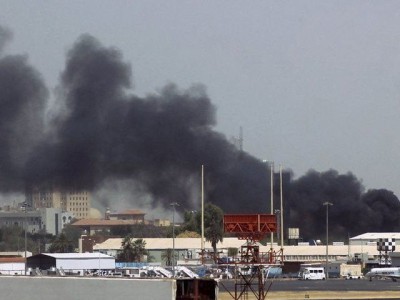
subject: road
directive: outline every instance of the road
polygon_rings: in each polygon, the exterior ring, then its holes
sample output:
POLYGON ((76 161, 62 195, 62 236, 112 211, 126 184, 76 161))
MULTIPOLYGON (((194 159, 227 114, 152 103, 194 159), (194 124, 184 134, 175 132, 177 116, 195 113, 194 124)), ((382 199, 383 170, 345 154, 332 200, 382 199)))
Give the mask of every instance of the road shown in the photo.
MULTIPOLYGON (((361 280, 332 279, 327 281, 313 281, 291 280, 268 280, 265 286, 266 291, 268 289, 267 299, 351 299, 400 299, 400 282, 394 282, 391 280, 376 280, 370 281, 365 279, 361 280)), ((221 282, 219 287, 220 293, 219 299, 232 299, 229 292, 234 296, 235 286, 235 281, 231 280, 226 280, 221 282)), ((251 297, 251 293, 249 290, 250 299, 256 299, 251 297)), ((257 289, 255 286, 253 289, 257 289)))

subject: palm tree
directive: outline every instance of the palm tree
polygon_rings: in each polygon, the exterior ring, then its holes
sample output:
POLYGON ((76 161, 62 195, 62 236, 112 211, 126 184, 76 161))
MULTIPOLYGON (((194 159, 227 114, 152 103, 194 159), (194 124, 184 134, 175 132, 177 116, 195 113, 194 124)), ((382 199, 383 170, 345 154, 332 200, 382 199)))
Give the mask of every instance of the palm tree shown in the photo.
POLYGON ((146 243, 143 239, 138 239, 134 241, 132 245, 133 247, 133 253, 134 261, 137 262, 141 262, 144 255, 147 255, 147 250, 145 249, 146 243))
POLYGON ((143 239, 137 239, 133 241, 131 235, 129 235, 125 237, 121 243, 122 248, 122 252, 118 255, 118 259, 119 261, 128 262, 141 262, 143 258, 143 256, 147 254, 147 250, 145 249, 146 243, 143 239))
POLYGON ((216 248, 217 243, 223 241, 223 211, 219 207, 209 203, 205 205, 204 212, 204 216, 205 230, 204 235, 207 241, 211 242, 212 247, 214 252, 214 261, 217 262, 217 246, 216 248))
POLYGON ((162 260, 165 261, 166 266, 172 266, 173 258, 173 249, 169 248, 162 252, 161 257, 162 260))
POLYGON ((133 262, 135 257, 134 248, 132 241, 132 237, 129 235, 123 239, 123 240, 121 244, 122 248, 122 252, 118 255, 118 260, 120 261, 129 262, 133 262))

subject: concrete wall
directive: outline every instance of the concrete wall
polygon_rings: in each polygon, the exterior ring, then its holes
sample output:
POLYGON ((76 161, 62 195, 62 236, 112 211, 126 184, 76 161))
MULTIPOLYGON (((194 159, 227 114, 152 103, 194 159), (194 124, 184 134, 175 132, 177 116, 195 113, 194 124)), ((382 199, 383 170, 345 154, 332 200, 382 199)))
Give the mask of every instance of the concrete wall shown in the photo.
POLYGON ((104 278, 48 277, 0 276, 0 298, 5 300, 9 299, 28 300, 49 300, 60 299, 77 300, 86 299, 107 300, 111 299, 116 300, 138 299, 145 300, 162 300, 175 299, 176 281, 172 280, 160 280, 154 279, 148 280, 144 279, 104 278))

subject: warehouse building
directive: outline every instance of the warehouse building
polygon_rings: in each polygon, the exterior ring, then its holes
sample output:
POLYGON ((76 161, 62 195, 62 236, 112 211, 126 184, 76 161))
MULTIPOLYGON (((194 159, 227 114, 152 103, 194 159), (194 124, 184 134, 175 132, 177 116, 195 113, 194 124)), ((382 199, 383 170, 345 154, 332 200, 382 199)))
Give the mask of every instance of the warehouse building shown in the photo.
POLYGON ((27 258, 27 268, 34 270, 38 269, 41 270, 56 270, 67 273, 74 273, 78 275, 83 275, 85 272, 95 270, 115 270, 115 258, 101 253, 44 253, 36 255, 27 258))

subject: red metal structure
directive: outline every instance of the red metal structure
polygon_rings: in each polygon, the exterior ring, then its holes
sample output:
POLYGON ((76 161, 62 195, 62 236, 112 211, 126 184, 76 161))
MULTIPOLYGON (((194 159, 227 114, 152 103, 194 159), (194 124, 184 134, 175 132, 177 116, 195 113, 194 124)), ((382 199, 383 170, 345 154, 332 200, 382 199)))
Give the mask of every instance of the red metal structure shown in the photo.
MULTIPOLYGON (((276 215, 266 214, 232 214, 228 215, 224 215, 224 231, 228 233, 234 233, 239 239, 246 240, 246 244, 242 246, 240 251, 241 257, 234 269, 241 269, 237 266, 247 266, 251 268, 251 274, 246 274, 243 272, 239 271, 239 279, 235 283, 235 295, 230 295, 235 299, 247 298, 248 291, 251 291, 257 299, 265 299, 266 295, 265 286, 264 270, 268 265, 275 264, 277 260, 277 254, 272 248, 265 256, 259 252, 259 241, 268 234, 277 232, 277 220, 276 215)), ((281 257, 280 262, 282 262, 283 254, 282 248, 280 252, 281 257)))
POLYGON ((239 239, 242 239, 254 241, 258 241, 262 239, 266 234, 278 231, 277 230, 277 223, 276 216, 268 214, 237 214, 233 215, 224 215, 224 231, 230 233, 235 233, 239 239))

